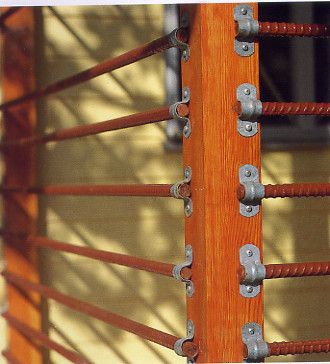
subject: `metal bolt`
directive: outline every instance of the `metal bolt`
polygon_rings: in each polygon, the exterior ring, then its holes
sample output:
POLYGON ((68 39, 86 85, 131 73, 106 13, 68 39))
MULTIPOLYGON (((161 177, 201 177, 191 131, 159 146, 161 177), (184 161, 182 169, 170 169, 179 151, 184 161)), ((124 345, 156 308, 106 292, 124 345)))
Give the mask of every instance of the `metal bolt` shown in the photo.
POLYGON ((190 171, 187 167, 184 172, 185 178, 189 178, 190 176, 190 171))
POLYGON ((188 125, 185 125, 183 129, 183 133, 185 137, 187 137, 189 133, 189 129, 188 125))
POLYGON ((250 95, 251 92, 249 88, 245 88, 243 92, 244 92, 245 95, 250 95))
POLYGON ((253 291, 253 287, 251 286, 247 286, 246 289, 248 293, 252 293, 253 291))
POLYGON ((248 51, 249 49, 248 45, 247 44, 243 44, 242 47, 243 51, 248 51))
POLYGON ((248 213, 252 212, 252 206, 246 206, 246 210, 248 213))
POLYGON ((247 256, 250 257, 254 254, 253 253, 252 250, 248 249, 246 252, 247 256))
POLYGON ((245 130, 248 132, 251 132, 252 131, 252 127, 251 123, 247 123, 245 126, 245 130))
POLYGON ((247 9, 243 7, 240 9, 240 11, 242 15, 246 15, 247 13, 247 9))
POLYGON ((186 50, 184 50, 182 54, 183 59, 186 60, 188 59, 188 54, 186 50))
POLYGON ((253 328, 249 328, 248 331, 250 335, 254 335, 255 331, 253 328))
POLYGON ((186 214, 189 215, 190 215, 192 210, 191 207, 190 203, 188 203, 185 207, 186 214))
MULTIPOLYGON (((188 96, 188 90, 186 89, 185 88, 183 94, 184 98, 187 98, 188 96)), ((184 52, 186 52, 185 50, 184 52)))
POLYGON ((250 177, 251 175, 251 171, 249 170, 245 170, 244 174, 246 177, 250 177))
POLYGON ((190 296, 193 294, 193 289, 191 285, 192 284, 187 284, 186 287, 187 295, 190 296))

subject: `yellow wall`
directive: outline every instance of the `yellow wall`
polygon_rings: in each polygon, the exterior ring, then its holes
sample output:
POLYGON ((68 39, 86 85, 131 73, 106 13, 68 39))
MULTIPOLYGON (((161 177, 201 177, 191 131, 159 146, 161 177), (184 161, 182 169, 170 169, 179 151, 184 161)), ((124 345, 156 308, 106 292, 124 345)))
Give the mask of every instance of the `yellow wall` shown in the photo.
MULTIPOLYGON (((40 202, 41 211, 40 232, 54 239, 166 262, 180 262, 183 258, 183 212, 181 202, 170 199, 134 198, 117 198, 43 197, 40 202)), ((45 7, 42 12, 44 29, 39 25, 39 32, 44 38, 39 60, 40 84, 44 85, 90 66, 162 35, 163 17, 163 5, 146 6, 70 7, 55 7, 55 13, 45 7)), ((40 148, 39 173, 40 184, 83 183, 171 183, 181 178, 181 155, 164 150, 165 135, 163 123, 104 134, 84 139, 53 144, 40 148)), ((44 250, 40 258, 44 282, 68 294, 161 330, 181 336, 185 333, 185 294, 181 284, 168 278, 107 264, 100 263, 84 258, 44 250)), ((40 133, 74 125, 101 121, 165 104, 164 77, 164 61, 160 55, 148 59, 101 77, 50 98, 39 106, 39 123, 40 133)), ((264 202, 264 263, 273 263, 329 259, 329 204, 326 199, 305 200, 274 200, 264 202)), ((53 339, 77 350, 96 364, 115 363, 181 363, 185 362, 170 351, 77 313, 49 301, 49 330, 53 339)), ((326 277, 269 282, 265 283, 266 340, 304 339, 329 336, 330 320, 327 307, 330 297, 330 279, 326 277)), ((263 156, 263 182, 329 181, 329 151, 291 152, 265 152, 263 156)), ((282 360, 330 360, 330 356, 320 355, 314 357, 278 358, 282 360)), ((58 364, 67 362, 52 352, 50 362, 58 364)), ((0 319, 0 333, 4 323, 0 319)))

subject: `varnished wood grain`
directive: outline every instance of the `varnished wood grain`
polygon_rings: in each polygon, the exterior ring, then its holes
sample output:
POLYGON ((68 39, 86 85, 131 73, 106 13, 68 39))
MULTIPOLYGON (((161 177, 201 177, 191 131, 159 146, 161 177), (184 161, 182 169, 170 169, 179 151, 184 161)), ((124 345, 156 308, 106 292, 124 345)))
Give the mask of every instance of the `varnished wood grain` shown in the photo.
MULTIPOLYGON (((237 131, 237 116, 233 110, 236 97, 236 87, 242 83, 248 82, 258 86, 258 44, 253 57, 240 57, 233 50, 235 27, 233 18, 234 4, 201 4, 181 7, 181 11, 188 11, 190 19, 190 60, 186 63, 182 62, 182 85, 191 88, 190 117, 192 125, 192 133, 189 139, 184 141, 184 165, 192 166, 192 195, 194 212, 185 222, 185 242, 192 244, 194 249, 193 278, 196 290, 192 299, 187 298, 188 318, 195 322, 195 339, 200 347, 200 354, 196 362, 242 362, 241 328, 246 322, 255 321, 262 324, 263 320, 262 307, 262 294, 252 299, 243 298, 239 293, 239 287, 236 273, 239 263, 239 249, 243 244, 252 243, 260 247, 261 243, 261 213, 251 219, 239 215, 239 205, 235 192, 238 181, 238 168, 247 163, 255 165, 260 169, 260 142, 259 135, 249 138, 241 137, 237 131)), ((255 15, 258 8, 254 5, 255 15)))
MULTIPOLYGON (((3 92, 4 100, 8 100, 30 91, 35 88, 34 62, 34 23, 33 8, 24 8, 6 20, 6 27, 3 31, 3 46, 2 50, 3 64, 3 92)), ((34 233, 36 228, 37 210, 37 200, 35 196, 12 194, 4 198, 4 228, 10 231, 21 233, 34 233)), ((19 183, 29 186, 35 182, 36 165, 36 154, 34 149, 29 147, 16 150, 10 150, 4 154, 5 167, 4 184, 13 185, 19 183)), ((8 270, 19 274, 34 281, 38 281, 36 249, 21 244, 7 237, 5 241, 5 253, 8 270)), ((8 140, 33 135, 36 127, 36 106, 32 103, 4 111, 2 115, 4 126, 4 137, 8 140)), ((24 295, 15 288, 9 285, 8 289, 9 311, 13 316, 17 317, 25 323, 36 329, 40 328, 39 298, 35 295, 24 295)), ((40 350, 15 330, 9 328, 9 351, 13 353, 19 362, 36 364, 41 363, 40 350)))

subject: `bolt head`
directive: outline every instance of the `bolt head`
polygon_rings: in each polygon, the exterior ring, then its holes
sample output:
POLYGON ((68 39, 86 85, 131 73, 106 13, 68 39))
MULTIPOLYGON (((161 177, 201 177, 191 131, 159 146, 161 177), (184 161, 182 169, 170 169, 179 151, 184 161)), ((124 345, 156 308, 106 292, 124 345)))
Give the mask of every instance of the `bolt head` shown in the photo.
POLYGON ((245 95, 250 95, 251 92, 249 88, 245 88, 243 92, 244 92, 245 95))
POLYGON ((247 286, 246 289, 248 293, 252 293, 253 291, 253 287, 251 286, 247 286))
POLYGON ((254 254, 253 253, 252 250, 248 249, 246 252, 247 256, 250 257, 254 254))
POLYGON ((189 134, 189 128, 186 124, 183 129, 183 133, 185 137, 186 136, 189 134))
POLYGON ((250 335, 254 335, 255 331, 253 328, 249 328, 248 331, 250 335))
POLYGON ((190 170, 187 168, 186 168, 184 173, 185 177, 185 178, 189 178, 190 176, 190 170))
MULTIPOLYGON (((188 91, 189 90, 185 89, 184 88, 183 95, 185 98, 188 97, 188 91)), ((186 52, 185 50, 184 52, 186 52)))
POLYGON ((242 47, 243 51, 248 51, 249 49, 248 45, 246 44, 245 43, 242 47))
POLYGON ((246 177, 250 177, 251 175, 251 171, 249 170, 245 170, 244 174, 246 177))
POLYGON ((240 10, 240 11, 242 15, 246 15, 247 13, 247 9, 244 7, 243 6, 240 10))
POLYGON ((190 214, 191 212, 191 206, 192 205, 188 204, 185 206, 185 210, 187 214, 190 214))
POLYGON ((187 284, 186 289, 188 295, 192 295, 193 291, 193 289, 191 285, 192 284, 187 284))
POLYGON ((248 122, 245 126, 245 130, 248 132, 251 132, 252 130, 252 125, 249 123, 248 122))
POLYGON ((252 206, 246 206, 246 210, 248 213, 252 212, 252 206))

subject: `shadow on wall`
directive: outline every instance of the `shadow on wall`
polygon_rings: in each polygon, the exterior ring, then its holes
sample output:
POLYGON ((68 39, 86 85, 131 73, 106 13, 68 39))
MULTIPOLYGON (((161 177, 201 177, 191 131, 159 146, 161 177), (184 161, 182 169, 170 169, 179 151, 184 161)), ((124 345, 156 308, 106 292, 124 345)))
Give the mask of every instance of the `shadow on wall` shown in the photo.
MULTIPOLYGON (((54 239, 166 262, 180 262, 183 258, 183 209, 180 201, 161 198, 41 197, 40 202, 40 233, 54 239)), ((40 23, 39 35, 44 37, 41 45, 38 69, 42 70, 40 84, 45 85, 150 41, 162 35, 162 5, 130 6, 42 8, 38 16, 40 23)), ((163 146, 165 139, 164 125, 150 125, 81 139, 48 145, 39 149, 39 184, 54 184, 87 183, 94 184, 129 183, 172 183, 182 177, 181 155, 165 153, 163 146)), ((183 285, 169 278, 98 262, 66 254, 43 250, 41 254, 41 266, 44 282, 68 294, 137 321, 179 336, 184 334, 185 317, 184 290, 183 285)), ((39 133, 75 125, 97 122, 163 105, 166 96, 163 84, 164 65, 162 56, 153 57, 63 92, 41 103, 39 109, 39 133)), ((179 358, 168 350, 89 318, 50 301, 44 304, 44 325, 55 338, 81 353, 93 363, 137 363, 141 362, 166 363, 180 362, 179 358)), ((46 361, 53 361, 55 357, 51 356, 46 361)), ((60 363, 60 357, 56 358, 56 363, 60 363)))

